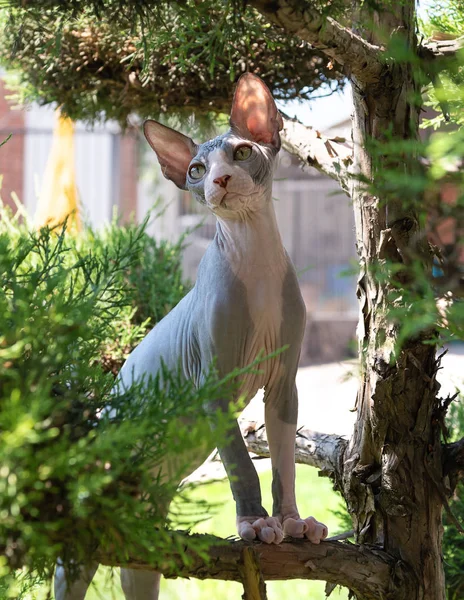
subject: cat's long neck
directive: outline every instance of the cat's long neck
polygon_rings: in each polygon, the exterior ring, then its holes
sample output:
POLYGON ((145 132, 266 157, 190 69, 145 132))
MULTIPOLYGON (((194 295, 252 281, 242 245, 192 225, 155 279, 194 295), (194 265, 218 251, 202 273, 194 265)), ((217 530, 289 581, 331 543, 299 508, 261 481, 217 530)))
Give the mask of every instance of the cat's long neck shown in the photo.
POLYGON ((218 218, 217 225, 216 241, 220 249, 224 254, 236 275, 243 274, 261 276, 267 272, 270 276, 287 271, 287 257, 278 228, 273 204, 270 197, 258 210, 249 213, 244 220, 231 220, 218 218))

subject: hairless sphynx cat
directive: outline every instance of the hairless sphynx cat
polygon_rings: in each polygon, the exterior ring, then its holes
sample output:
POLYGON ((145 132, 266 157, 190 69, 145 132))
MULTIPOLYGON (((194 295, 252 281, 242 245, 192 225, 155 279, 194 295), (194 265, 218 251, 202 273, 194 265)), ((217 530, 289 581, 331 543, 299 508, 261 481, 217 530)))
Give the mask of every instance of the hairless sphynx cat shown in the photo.
MULTIPOLYGON (((289 349, 262 363, 260 372, 246 374, 240 384, 240 394, 250 400, 261 387, 265 390, 265 419, 273 472, 273 509, 271 517, 262 505, 259 480, 242 438, 238 423, 218 450, 227 471, 236 505, 238 534, 243 539, 279 544, 285 535, 308 539, 317 544, 327 536, 327 528, 312 517, 301 519, 296 505, 294 453, 298 403, 295 381, 305 320, 305 309, 294 268, 281 242, 272 200, 272 178, 280 143, 282 120, 269 90, 259 78, 247 73, 240 78, 234 97, 228 132, 198 146, 190 138, 153 120, 147 121, 144 126, 145 136, 156 154, 164 175, 182 189, 188 189, 199 202, 206 205, 217 217, 217 231, 201 262, 195 286, 163 320, 157 324, 128 358, 120 373, 118 382, 127 388, 135 381, 156 375, 163 361, 170 369, 181 368, 183 375, 199 385, 214 359, 220 376, 224 376, 237 367, 245 367, 254 361, 261 351, 268 355, 287 344, 289 349)), ((156 573, 121 569, 122 587, 127 600, 155 600, 158 596, 160 575, 156 573)), ((58 566, 55 578, 56 600, 82 600, 96 569, 95 565, 82 570, 82 578, 72 584, 67 581, 63 568, 58 566)), ((192 470, 207 457, 199 456, 192 466, 192 470)))

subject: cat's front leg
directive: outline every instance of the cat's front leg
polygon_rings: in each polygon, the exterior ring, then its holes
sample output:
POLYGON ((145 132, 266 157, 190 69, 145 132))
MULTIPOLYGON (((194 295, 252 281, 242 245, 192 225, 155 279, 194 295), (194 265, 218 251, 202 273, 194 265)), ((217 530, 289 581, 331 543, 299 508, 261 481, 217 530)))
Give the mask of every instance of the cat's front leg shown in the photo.
POLYGON ((267 512, 262 505, 260 485, 258 475, 247 450, 237 421, 224 442, 217 447, 228 475, 231 488, 236 505, 236 520, 238 536, 247 541, 260 540, 267 543, 280 543, 284 536, 280 520, 274 517, 269 517, 267 512))
POLYGON ((295 493, 295 440, 297 424, 298 397, 295 382, 282 382, 266 391, 265 404, 265 419, 267 435, 271 456, 273 476, 272 486, 273 502, 273 516, 279 519, 282 525, 284 535, 299 538, 305 537, 314 543, 318 544, 327 537, 328 533, 327 527, 311 516, 304 519, 300 517, 297 507, 295 493))

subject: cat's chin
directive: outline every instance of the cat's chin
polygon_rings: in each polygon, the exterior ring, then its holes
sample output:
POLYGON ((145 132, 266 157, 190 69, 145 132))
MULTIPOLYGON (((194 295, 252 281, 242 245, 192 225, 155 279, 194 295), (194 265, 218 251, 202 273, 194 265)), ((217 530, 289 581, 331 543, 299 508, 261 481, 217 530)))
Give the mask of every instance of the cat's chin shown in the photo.
POLYGON ((240 221, 244 222, 252 218, 255 211, 249 206, 242 202, 241 202, 234 206, 228 205, 225 203, 215 207, 214 208, 210 207, 211 212, 215 215, 217 219, 228 221, 240 221))
POLYGON ((263 206, 263 199, 260 194, 253 194, 246 196, 240 193, 234 192, 227 192, 219 199, 207 200, 206 205, 216 217, 229 220, 243 220, 249 217, 263 206))
POLYGON ((240 195, 233 192, 227 192, 219 198, 214 198, 207 201, 207 205, 210 209, 214 211, 219 208, 230 209, 238 208, 243 202, 240 195))
POLYGON ((206 205, 212 210, 213 210, 222 206, 224 206, 225 202, 225 198, 227 194, 225 194, 225 195, 218 199, 208 200, 206 201, 206 205))
POLYGON ((208 204, 210 208, 215 214, 224 213, 230 214, 236 212, 242 211, 247 207, 247 203, 245 198, 239 194, 233 193, 228 193, 223 196, 219 202, 211 203, 208 204))

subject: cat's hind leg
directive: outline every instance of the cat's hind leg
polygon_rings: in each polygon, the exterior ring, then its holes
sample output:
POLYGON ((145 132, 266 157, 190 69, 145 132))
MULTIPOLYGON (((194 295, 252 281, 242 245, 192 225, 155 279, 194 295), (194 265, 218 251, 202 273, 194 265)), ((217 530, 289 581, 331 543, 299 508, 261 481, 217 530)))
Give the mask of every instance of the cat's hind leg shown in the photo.
MULTIPOLYGON (((120 576, 122 589, 126 600, 157 600, 159 595, 160 587, 161 574, 154 571, 147 571, 136 569, 121 568, 120 576)), ((189 475, 202 464, 213 450, 208 445, 200 446, 199 445, 195 452, 190 451, 175 457, 166 457, 159 470, 153 472, 154 477, 167 478, 168 481, 177 480, 180 482, 189 475)), ((169 503, 162 507, 163 514, 168 515, 169 503)))
POLYGON ((147 571, 121 568, 121 585, 126 600, 157 600, 159 595, 161 574, 154 571, 147 571))
POLYGON ((87 591, 98 568, 98 563, 95 562, 89 565, 80 567, 79 572, 71 577, 64 567, 60 560, 58 560, 55 572, 54 581, 54 588, 55 600, 84 600, 87 591))

